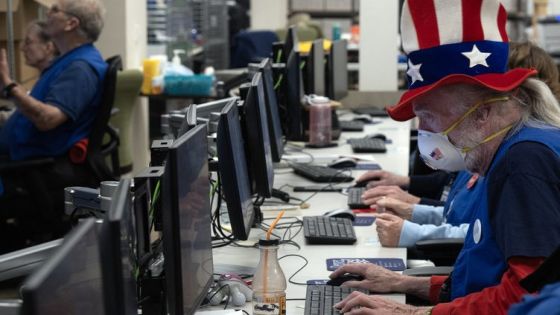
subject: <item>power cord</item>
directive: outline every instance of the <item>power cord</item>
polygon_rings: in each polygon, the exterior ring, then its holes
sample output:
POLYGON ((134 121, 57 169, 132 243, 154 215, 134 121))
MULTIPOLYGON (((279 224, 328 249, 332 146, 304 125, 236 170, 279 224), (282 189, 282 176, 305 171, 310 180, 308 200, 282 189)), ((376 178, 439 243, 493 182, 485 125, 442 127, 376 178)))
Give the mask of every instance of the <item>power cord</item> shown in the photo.
POLYGON ((279 261, 284 258, 289 257, 298 257, 304 260, 305 262, 303 266, 301 267, 290 276, 288 280, 290 282, 289 283, 297 285, 307 285, 307 283, 303 283, 292 281, 292 278, 296 275, 308 265, 308 260, 303 256, 296 254, 288 254, 278 258, 278 262, 279 261))

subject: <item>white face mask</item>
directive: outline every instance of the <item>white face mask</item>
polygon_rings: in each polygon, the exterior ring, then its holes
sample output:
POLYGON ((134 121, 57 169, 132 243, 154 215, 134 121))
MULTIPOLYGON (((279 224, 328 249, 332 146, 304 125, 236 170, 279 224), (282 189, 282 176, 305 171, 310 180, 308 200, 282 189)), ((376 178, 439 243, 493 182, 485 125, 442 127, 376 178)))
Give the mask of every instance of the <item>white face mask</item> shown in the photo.
POLYGON ((465 158, 466 153, 452 144, 445 133, 434 133, 424 130, 418 130, 418 145, 421 157, 428 166, 435 169, 444 170, 452 172, 466 169, 465 158))
POLYGON ((448 134, 454 129, 469 115, 477 109, 480 105, 500 101, 507 101, 510 97, 499 97, 486 100, 476 104, 464 114, 448 128, 442 132, 436 133, 419 129, 418 132, 418 145, 420 156, 429 167, 436 169, 453 172, 467 169, 465 161, 466 153, 478 146, 491 140, 503 133, 508 131, 512 127, 511 125, 487 137, 475 146, 462 148, 458 148, 449 141, 448 134))

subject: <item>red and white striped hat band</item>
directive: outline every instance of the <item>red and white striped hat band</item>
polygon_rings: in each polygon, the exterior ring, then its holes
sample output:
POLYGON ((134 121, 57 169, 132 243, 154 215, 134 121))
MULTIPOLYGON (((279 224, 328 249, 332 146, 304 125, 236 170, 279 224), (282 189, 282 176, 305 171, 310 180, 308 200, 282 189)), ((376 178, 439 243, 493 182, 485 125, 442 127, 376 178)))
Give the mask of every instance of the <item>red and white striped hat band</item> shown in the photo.
POLYGON ((498 0, 408 0, 403 4, 401 23, 401 33, 403 48, 408 58, 407 77, 409 81, 409 90, 403 94, 399 103, 387 110, 394 119, 403 121, 414 117, 410 103, 412 99, 438 86, 454 83, 469 83, 478 84, 500 91, 506 91, 516 87, 524 81, 527 77, 536 73, 533 69, 517 69, 507 72, 508 50, 508 37, 506 31, 507 12, 498 0))

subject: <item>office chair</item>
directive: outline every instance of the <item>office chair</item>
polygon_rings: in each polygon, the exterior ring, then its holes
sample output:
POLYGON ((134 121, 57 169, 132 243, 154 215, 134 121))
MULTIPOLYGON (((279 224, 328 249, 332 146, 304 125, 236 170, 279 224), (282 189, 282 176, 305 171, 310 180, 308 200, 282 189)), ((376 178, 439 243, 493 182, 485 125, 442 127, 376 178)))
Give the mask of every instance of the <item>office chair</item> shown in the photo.
POLYGON ((78 164, 72 162, 68 154, 62 156, 41 158, 21 161, 0 161, 0 177, 10 177, 16 180, 16 186, 2 196, 0 216, 0 253, 14 250, 63 236, 69 228, 69 221, 64 215, 64 188, 68 186, 75 186, 98 187, 100 181, 118 178, 118 135, 108 124, 113 105, 117 72, 121 67, 122 62, 119 56, 107 59, 108 67, 104 81, 102 98, 98 113, 94 120, 89 138, 86 156, 84 163, 78 164), (104 133, 110 134, 110 142, 102 144, 104 133), (111 169, 104 163, 107 156, 111 157, 112 165, 111 169))
POLYGON ((143 78, 142 71, 135 69, 127 69, 118 73, 114 103, 114 108, 119 111, 109 119, 110 124, 118 130, 119 138, 120 142, 118 148, 118 154, 120 170, 120 174, 124 174, 132 171, 133 167, 132 148, 132 135, 133 131, 132 112, 138 98, 143 78))
POLYGON ((274 32, 270 31, 242 31, 235 35, 232 40, 230 64, 230 68, 242 68, 247 67, 247 64, 253 62, 259 62, 263 59, 272 55, 272 44, 278 40, 278 38, 274 32))
POLYGON ((407 255, 408 259, 415 259, 430 260, 437 266, 452 266, 455 262, 463 246, 464 239, 460 238, 452 238, 448 239, 440 239, 424 240, 416 242, 415 246, 407 249, 407 255))

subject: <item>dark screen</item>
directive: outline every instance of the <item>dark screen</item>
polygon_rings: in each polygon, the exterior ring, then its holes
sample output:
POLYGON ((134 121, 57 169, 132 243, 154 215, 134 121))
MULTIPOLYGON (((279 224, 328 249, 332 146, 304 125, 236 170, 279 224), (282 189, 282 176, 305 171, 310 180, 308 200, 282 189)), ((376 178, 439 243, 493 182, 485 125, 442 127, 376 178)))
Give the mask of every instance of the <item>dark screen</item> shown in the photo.
POLYGON ((137 314, 137 283, 134 275, 137 259, 136 246, 136 222, 132 208, 132 195, 130 189, 131 183, 131 179, 122 179, 113 196, 110 210, 107 217, 102 226, 100 238, 102 251, 101 255, 103 267, 105 300, 107 301, 107 314, 112 315, 133 315, 137 314))
POLYGON ((274 89, 273 75, 271 63, 270 59, 266 58, 260 63, 259 68, 262 74, 267 106, 266 105, 269 131, 271 143, 272 156, 273 162, 280 162, 282 156, 284 152, 282 129, 276 93, 274 89))
POLYGON ((286 65, 286 80, 285 85, 287 120, 288 129, 286 135, 288 140, 299 141, 304 140, 304 136, 302 118, 302 111, 303 109, 301 103, 303 85, 302 80, 300 66, 300 60, 299 53, 293 51, 288 57, 286 65))
POLYGON ((168 303, 168 313, 174 315, 193 314, 205 296, 213 279, 213 267, 211 243, 211 213, 209 195, 209 186, 207 152, 207 129, 205 125, 199 125, 186 133, 174 142, 170 149, 168 162, 166 163, 163 184, 163 236, 168 303))
POLYGON ((348 93, 348 84, 347 55, 347 42, 344 40, 339 40, 332 43, 330 54, 330 72, 329 74, 330 82, 332 85, 332 95, 328 96, 336 100, 339 100, 345 97, 348 93))
POLYGON ((246 160, 242 135, 237 106, 235 101, 226 106, 222 111, 218 128, 217 144, 219 164, 220 180, 226 200, 229 216, 233 234, 238 239, 243 240, 247 239, 254 220, 254 212, 251 196, 251 189, 246 160))
POLYGON ((105 314, 103 293, 99 243, 94 219, 87 219, 65 237, 63 244, 56 251, 50 259, 46 262, 25 281, 21 290, 23 299, 22 314, 27 315, 57 315, 61 314, 74 315, 96 315, 105 314))
POLYGON ((309 94, 325 95, 325 56, 323 48, 323 40, 319 39, 314 41, 311 48, 308 58, 306 68, 307 68, 307 72, 306 76, 309 83, 309 94))
POLYGON ((292 51, 299 51, 299 46, 298 48, 299 42, 297 36, 296 27, 294 26, 290 26, 292 27, 289 27, 287 32, 282 51, 282 56, 281 61, 285 63, 287 61, 288 57, 292 51))
POLYGON ((264 91, 261 73, 256 73, 253 77, 249 91, 248 91, 244 105, 246 132, 246 139, 248 143, 249 167, 254 190, 253 192, 263 197, 270 197, 273 185, 273 169, 270 142, 270 138, 267 121, 264 91))

